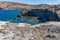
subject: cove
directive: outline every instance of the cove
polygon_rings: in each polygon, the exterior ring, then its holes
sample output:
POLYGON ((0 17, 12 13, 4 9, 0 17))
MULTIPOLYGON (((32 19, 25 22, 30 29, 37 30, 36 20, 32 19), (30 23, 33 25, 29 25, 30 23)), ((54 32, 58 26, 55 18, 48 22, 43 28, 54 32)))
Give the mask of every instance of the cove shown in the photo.
POLYGON ((20 20, 14 18, 18 18, 18 15, 21 14, 22 10, 0 10, 0 21, 8 21, 14 23, 25 23, 34 24, 38 23, 37 20, 33 19, 35 18, 29 17, 23 17, 23 20, 20 19, 20 20))
POLYGON ((6 21, 13 20, 14 18, 18 18, 17 17, 21 12, 21 10, 0 10, 0 21, 6 21))

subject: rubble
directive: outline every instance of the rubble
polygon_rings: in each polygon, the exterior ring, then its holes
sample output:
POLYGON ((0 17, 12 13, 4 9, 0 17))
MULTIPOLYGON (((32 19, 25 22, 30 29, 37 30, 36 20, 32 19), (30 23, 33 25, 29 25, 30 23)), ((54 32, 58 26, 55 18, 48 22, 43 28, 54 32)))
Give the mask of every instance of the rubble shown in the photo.
POLYGON ((3 23, 3 25, 1 26, 3 29, 0 29, 0 40, 60 40, 60 36, 59 35, 60 35, 60 25, 59 24, 60 24, 60 22, 46 22, 46 23, 40 23, 41 24, 31 25, 26 23, 11 23, 11 22, 7 22, 7 23, 6 22, 3 22, 1 21, 0 23, 3 23), (7 24, 5 25, 5 24, 7 24), (4 24, 5 23, 5 24, 4 24))

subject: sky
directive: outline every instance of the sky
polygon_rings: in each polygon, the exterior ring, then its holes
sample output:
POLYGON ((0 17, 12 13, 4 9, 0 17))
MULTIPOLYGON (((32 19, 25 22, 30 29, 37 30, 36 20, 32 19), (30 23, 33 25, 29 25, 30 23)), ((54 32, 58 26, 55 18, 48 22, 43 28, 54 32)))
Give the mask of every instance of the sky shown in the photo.
POLYGON ((60 0, 0 0, 1 2, 5 1, 10 2, 17 2, 27 4, 31 4, 35 5, 42 4, 50 4, 48 5, 60 4, 60 0))

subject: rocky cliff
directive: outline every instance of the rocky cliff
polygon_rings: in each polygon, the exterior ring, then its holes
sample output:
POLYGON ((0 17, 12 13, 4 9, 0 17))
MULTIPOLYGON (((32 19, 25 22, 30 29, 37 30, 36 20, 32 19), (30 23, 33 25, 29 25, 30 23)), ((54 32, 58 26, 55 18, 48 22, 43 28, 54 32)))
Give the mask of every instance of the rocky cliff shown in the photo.
MULTIPOLYGON (((26 17, 30 17, 28 18, 32 17, 32 19, 37 20, 33 18, 36 17, 38 17, 36 18, 40 21, 38 22, 45 22, 45 23, 41 23, 34 25, 29 24, 25 23, 13 23, 6 21, 8 22, 2 21, 0 21, 0 40, 60 40, 60 22, 52 22, 55 21, 60 21, 60 5, 48 5, 44 4, 36 5, 31 5, 18 3, 6 2, 0 2, 0 9, 9 10, 7 9, 12 10, 18 9, 19 10, 23 10, 22 14, 17 17, 21 17, 19 16, 24 17, 22 16, 26 17), (46 22, 44 21, 49 21, 51 22, 46 22)), ((30 18, 28 22, 30 21, 31 22, 30 18)), ((35 22, 36 22, 36 21, 35 20, 35 22)))
POLYGON ((38 20, 41 20, 39 22, 52 21, 60 21, 60 5, 59 4, 57 5, 49 5, 45 4, 33 5, 25 4, 12 2, 0 2, 0 9, 11 10, 22 10, 22 14, 17 17, 24 16, 28 16, 32 17, 30 16, 37 17, 38 17, 38 20))

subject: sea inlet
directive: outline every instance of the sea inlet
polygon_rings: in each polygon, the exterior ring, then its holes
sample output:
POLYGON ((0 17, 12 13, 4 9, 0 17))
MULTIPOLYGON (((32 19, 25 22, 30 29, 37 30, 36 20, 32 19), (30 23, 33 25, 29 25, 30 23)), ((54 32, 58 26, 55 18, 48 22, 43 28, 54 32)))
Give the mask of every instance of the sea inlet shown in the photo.
POLYGON ((24 17, 23 20, 15 20, 13 19, 18 18, 18 15, 21 14, 22 11, 20 10, 0 10, 0 21, 9 21, 15 23, 23 23, 36 24, 37 22, 37 20, 36 20, 31 17, 24 17))

